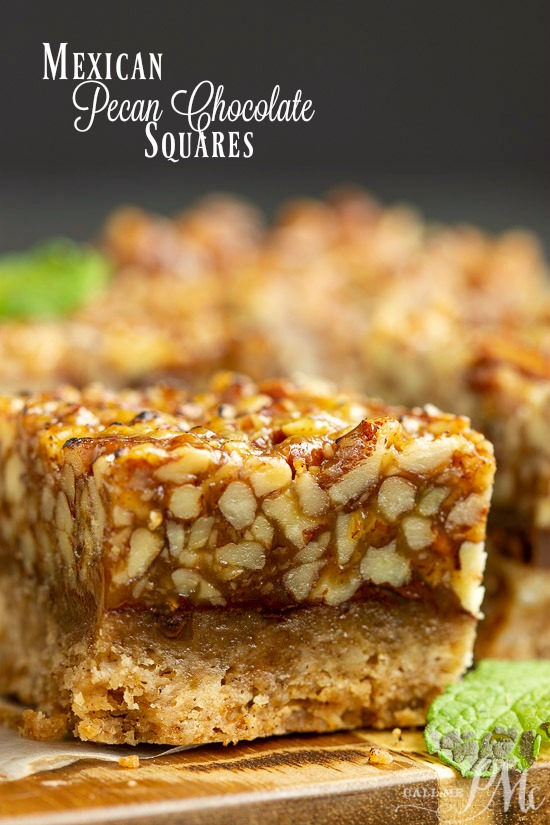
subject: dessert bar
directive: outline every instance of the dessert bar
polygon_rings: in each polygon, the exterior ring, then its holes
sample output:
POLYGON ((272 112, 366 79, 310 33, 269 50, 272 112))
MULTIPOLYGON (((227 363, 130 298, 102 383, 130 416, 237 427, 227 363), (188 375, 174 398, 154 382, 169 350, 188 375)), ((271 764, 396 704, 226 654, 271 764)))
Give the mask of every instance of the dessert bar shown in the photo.
POLYGON ((68 727, 81 738, 111 743, 155 742, 185 744, 246 739, 293 731, 324 731, 366 725, 381 727, 422 723, 431 699, 469 666, 483 591, 484 541, 494 470, 492 446, 463 419, 430 408, 407 410, 339 392, 326 383, 254 382, 239 375, 220 372, 202 395, 162 386, 114 392, 93 385, 80 391, 68 386, 50 394, 0 397, 1 610, 9 617, 0 636, 0 687, 46 713, 65 713, 68 727))

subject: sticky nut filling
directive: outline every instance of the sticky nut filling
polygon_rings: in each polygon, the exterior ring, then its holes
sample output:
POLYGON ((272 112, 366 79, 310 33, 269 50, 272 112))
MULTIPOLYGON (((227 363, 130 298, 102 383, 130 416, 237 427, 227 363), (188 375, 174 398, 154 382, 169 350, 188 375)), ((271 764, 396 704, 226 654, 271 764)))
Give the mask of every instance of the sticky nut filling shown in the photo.
POLYGON ((4 546, 12 546, 28 574, 90 590, 101 568, 108 608, 137 604, 168 609, 253 604, 273 609, 308 603, 336 604, 365 597, 376 588, 388 588, 413 598, 428 589, 449 591, 469 613, 477 615, 483 594, 484 538, 494 472, 492 446, 462 418, 427 410, 387 407, 359 396, 346 396, 319 382, 296 386, 282 380, 257 385, 240 375, 217 374, 209 390, 199 396, 161 386, 111 393, 96 385, 80 391, 65 387, 57 393, 0 399, 0 497, 4 517, 0 527, 4 546))

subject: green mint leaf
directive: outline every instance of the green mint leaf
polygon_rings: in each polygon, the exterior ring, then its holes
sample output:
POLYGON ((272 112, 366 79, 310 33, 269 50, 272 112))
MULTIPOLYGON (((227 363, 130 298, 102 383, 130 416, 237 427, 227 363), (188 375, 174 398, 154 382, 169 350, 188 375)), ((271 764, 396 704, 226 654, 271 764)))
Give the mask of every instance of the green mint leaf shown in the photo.
POLYGON ((106 258, 96 250, 78 245, 66 240, 55 240, 24 253, 14 253, 0 256, 0 318, 18 319, 39 318, 53 318, 66 315, 97 295, 105 288, 110 276, 110 267, 106 258))
POLYGON ((424 735, 429 753, 438 755, 441 760, 457 769, 465 777, 491 777, 505 766, 509 769, 526 770, 537 758, 542 740, 550 741, 550 661, 504 661, 487 659, 482 662, 460 682, 449 686, 443 694, 435 699, 429 710, 424 735))

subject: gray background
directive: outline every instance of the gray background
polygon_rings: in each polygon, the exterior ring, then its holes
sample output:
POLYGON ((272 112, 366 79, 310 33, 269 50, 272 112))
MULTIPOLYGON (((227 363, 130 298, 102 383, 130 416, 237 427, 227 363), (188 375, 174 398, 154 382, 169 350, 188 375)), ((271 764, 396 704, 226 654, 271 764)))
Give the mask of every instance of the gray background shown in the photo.
MULTIPOLYGON (((49 2, 4 4, 0 29, 0 249, 14 249, 56 233, 84 239, 96 233, 106 212, 120 203, 134 202, 165 212, 175 211, 210 189, 233 191, 253 198, 270 213, 283 198, 296 194, 318 194, 340 182, 351 181, 366 185, 385 199, 415 202, 434 220, 473 221, 495 230, 518 224, 537 230, 550 248, 550 197, 548 167, 550 141, 549 68, 550 3, 545 0, 462 2, 443 0, 390 0, 386 2, 262 4, 257 2, 150 3, 96 2, 92 4, 49 2), (113 97, 159 97, 166 110, 173 90, 192 87, 205 78, 225 85, 227 99, 268 97, 276 82, 290 97, 298 87, 315 103, 316 115, 309 124, 255 124, 254 155, 250 160, 186 160, 176 164, 144 158, 145 140, 142 124, 97 124, 89 134, 77 134, 73 128, 72 81, 42 81, 43 41, 55 43, 66 40, 70 51, 163 51, 163 82, 109 83, 113 97)), ((161 129, 183 129, 184 119, 164 115, 161 129)))

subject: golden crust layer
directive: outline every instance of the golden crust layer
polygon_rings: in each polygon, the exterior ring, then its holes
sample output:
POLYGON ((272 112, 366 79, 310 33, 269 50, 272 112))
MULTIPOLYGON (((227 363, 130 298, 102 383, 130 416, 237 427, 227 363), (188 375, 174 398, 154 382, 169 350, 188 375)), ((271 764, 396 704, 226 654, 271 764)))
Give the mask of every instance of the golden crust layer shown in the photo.
MULTIPOLYGON (((4 578, 0 593, 0 608, 15 618, 0 635, 0 657, 5 664, 0 671, 0 690, 15 693, 47 714, 57 734, 61 718, 79 738, 114 744, 148 742, 178 745, 229 742, 291 732, 320 732, 364 726, 387 727, 423 724, 430 701, 470 663, 476 620, 456 607, 442 610, 429 603, 389 593, 384 600, 337 606, 316 605, 275 613, 246 609, 218 609, 188 612, 177 631, 170 633, 154 614, 130 609, 90 618, 81 612, 79 637, 66 633, 46 592, 23 587, 17 578, 4 578)), ((40 717, 39 734, 48 723, 40 717)))

